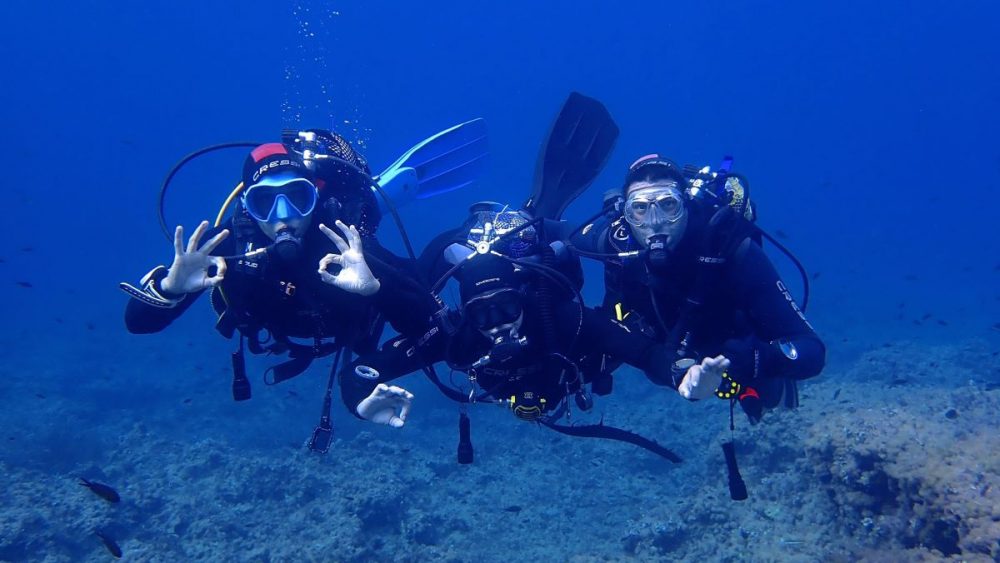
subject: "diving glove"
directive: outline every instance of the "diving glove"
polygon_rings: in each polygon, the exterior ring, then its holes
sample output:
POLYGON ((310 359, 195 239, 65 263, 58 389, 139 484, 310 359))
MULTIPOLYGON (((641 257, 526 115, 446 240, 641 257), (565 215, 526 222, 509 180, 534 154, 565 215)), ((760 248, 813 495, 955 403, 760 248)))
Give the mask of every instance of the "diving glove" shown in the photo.
POLYGON ((689 400, 699 400, 711 396, 722 382, 723 374, 730 366, 730 361, 725 357, 720 355, 714 358, 705 358, 701 364, 696 364, 689 367, 678 387, 678 391, 681 396, 689 400))
POLYGON ((365 260, 363 253, 361 237, 357 230, 353 225, 349 227, 338 220, 335 225, 345 237, 342 237, 322 223, 319 228, 338 248, 340 254, 327 254, 319 262, 319 275, 324 282, 349 292, 365 296, 369 296, 378 292, 380 288, 380 282, 375 278, 365 260), (327 271, 331 263, 340 266, 341 270, 334 275, 327 271))
POLYGON ((410 410, 413 398, 413 394, 400 387, 383 384, 379 384, 368 397, 361 401, 356 408, 357 414, 363 419, 380 424, 385 424, 398 429, 403 426, 410 410))
POLYGON ((184 232, 182 225, 175 228, 174 244, 175 256, 166 276, 160 283, 160 289, 167 294, 180 295, 201 291, 218 285, 224 278, 226 271, 226 263, 223 257, 209 255, 229 234, 229 230, 223 230, 199 247, 200 240, 209 227, 209 221, 202 221, 188 240, 186 249, 183 244, 184 232), (217 270, 213 276, 208 274, 213 266, 217 270))

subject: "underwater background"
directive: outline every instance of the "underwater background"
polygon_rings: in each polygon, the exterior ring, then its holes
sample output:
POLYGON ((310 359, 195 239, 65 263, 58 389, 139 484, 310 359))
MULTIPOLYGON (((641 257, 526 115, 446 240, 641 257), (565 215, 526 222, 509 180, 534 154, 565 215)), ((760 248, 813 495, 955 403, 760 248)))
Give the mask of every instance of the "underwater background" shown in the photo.
MULTIPOLYGON (((0 325, 0 561, 102 561, 112 557, 93 530, 114 538, 131 561, 657 561, 875 561, 1000 561, 1000 245, 997 234, 997 179, 1000 173, 999 5, 994 1, 932 2, 424 2, 358 1, 7 3, 0 4, 2 221, 0 325), (714 166, 728 153, 751 183, 763 226, 795 252, 812 276, 808 316, 829 349, 824 374, 803 384, 801 408, 772 412, 756 427, 737 417, 735 439, 750 498, 742 504, 729 500, 719 443, 730 437, 726 402, 689 403, 626 368, 619 372, 614 393, 583 418, 607 421, 657 440, 685 458, 679 466, 627 445, 561 436, 485 405, 472 409, 475 465, 455 463, 457 409, 417 374, 400 381, 418 397, 403 430, 361 423, 334 402, 335 446, 323 457, 301 447, 318 419, 329 362, 316 362, 306 375, 272 388, 256 383, 253 401, 235 404, 230 397, 230 342, 217 335, 207 299, 159 335, 129 336, 122 321, 126 297, 116 287, 173 258, 155 217, 157 189, 169 167, 186 153, 215 142, 276 140, 282 127, 331 127, 357 144, 377 171, 425 136, 474 117, 487 118, 491 166, 480 185, 408 205, 401 213, 418 252, 438 231, 461 223, 471 202, 486 199, 521 204, 529 192, 541 143, 561 103, 572 90, 601 99, 622 128, 618 146, 602 176, 569 210, 570 222, 597 211, 602 191, 619 186, 626 166, 638 156, 657 151, 679 162, 714 166), (112 484, 123 500, 110 505, 78 485, 78 476, 112 484)), ((167 219, 189 227, 213 216, 239 177, 245 152, 234 150, 202 158, 180 172, 168 196, 167 219)), ((600 267, 589 263, 585 298, 596 304, 602 294, 600 267)), ((383 221, 378 237, 397 254, 405 253, 391 221, 383 221)), ((802 285, 785 257, 771 253, 795 296, 802 285)), ((251 374, 268 364, 251 358, 251 374)))

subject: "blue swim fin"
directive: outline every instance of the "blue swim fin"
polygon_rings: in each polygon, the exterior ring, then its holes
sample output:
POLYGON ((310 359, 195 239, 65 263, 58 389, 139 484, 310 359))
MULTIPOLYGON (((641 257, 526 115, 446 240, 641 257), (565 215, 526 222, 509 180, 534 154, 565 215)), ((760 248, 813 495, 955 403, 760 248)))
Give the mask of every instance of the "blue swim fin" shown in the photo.
MULTIPOLYGON (((423 199, 468 186, 480 178, 484 172, 488 159, 488 145, 485 119, 477 118, 442 131, 424 140, 410 149, 374 179, 397 208, 415 199, 423 199)), ((383 198, 377 198, 384 213, 386 205, 383 198)))

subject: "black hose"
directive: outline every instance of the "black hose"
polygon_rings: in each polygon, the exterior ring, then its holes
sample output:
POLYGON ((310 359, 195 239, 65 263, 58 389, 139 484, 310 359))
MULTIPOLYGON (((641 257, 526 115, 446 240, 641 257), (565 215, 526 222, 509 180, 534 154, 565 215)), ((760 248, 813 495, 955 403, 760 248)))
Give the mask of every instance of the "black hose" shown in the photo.
POLYGON ((805 312, 809 301, 810 285, 808 275, 804 267, 801 263, 787 248, 766 232, 758 227, 754 226, 757 231, 765 238, 774 245, 791 260, 799 272, 803 283, 803 296, 801 308, 802 312, 805 312))
POLYGON ((544 419, 539 421, 543 425, 560 433, 577 437, 589 437, 607 439, 629 443, 656 454, 674 463, 679 463, 683 461, 681 457, 667 448, 650 439, 626 430, 605 425, 601 423, 594 425, 577 425, 573 426, 559 425, 544 419))
POLYGON ((377 182, 373 182, 373 186, 382 198, 390 212, 399 231, 409 257, 415 264, 417 260, 411 244, 406 230, 395 206, 390 197, 385 192, 377 182))
POLYGON ((549 280, 564 286, 570 292, 575 296, 575 301, 578 306, 580 320, 575 334, 570 344, 569 349, 573 349, 582 330, 584 315, 585 304, 581 292, 564 274, 553 267, 545 265, 522 260, 518 260, 503 256, 503 258, 513 263, 532 270, 543 277, 547 277, 549 280))
POLYGON ((184 157, 171 168, 160 187, 157 213, 161 229, 166 238, 171 242, 173 241, 173 235, 170 231, 165 217, 164 206, 166 194, 169 185, 180 169, 190 161, 202 155, 213 151, 231 148, 254 148, 262 144, 258 142, 232 142, 208 146, 193 152, 184 157))
POLYGON ((591 224, 603 215, 615 209, 613 204, 609 205, 606 205, 599 211, 582 222, 566 237, 566 241, 571 241, 576 234, 588 225, 591 224))
POLYGON ((432 366, 426 366, 423 370, 425 374, 431 382, 437 386, 442 393, 448 398, 459 403, 467 403, 471 402, 469 397, 460 391, 443 383, 432 366))
MULTIPOLYGON (((553 307, 553 290, 551 278, 543 275, 538 281, 536 288, 537 302, 537 309, 543 328, 544 349, 551 350, 556 347, 556 331, 553 307)), ((553 265, 555 261, 554 251, 542 237, 541 262, 543 266, 554 269, 553 265)))

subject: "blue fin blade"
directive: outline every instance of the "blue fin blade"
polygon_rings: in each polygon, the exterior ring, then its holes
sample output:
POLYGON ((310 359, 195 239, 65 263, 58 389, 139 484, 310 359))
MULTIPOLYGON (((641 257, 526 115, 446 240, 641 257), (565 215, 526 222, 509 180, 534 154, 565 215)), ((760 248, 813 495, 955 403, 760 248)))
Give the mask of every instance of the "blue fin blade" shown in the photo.
POLYGON ((447 129, 417 144, 405 153, 378 177, 379 184, 399 206, 414 198, 421 199, 465 187, 475 182, 484 172, 488 157, 488 145, 485 120, 478 118, 447 129))
POLYGON ((483 141, 460 149, 422 166, 415 167, 420 185, 416 197, 421 199, 462 188, 474 182, 484 175, 488 164, 488 153, 480 149, 477 145, 485 145, 485 138, 483 141))

